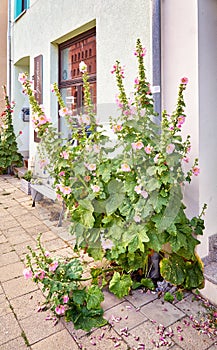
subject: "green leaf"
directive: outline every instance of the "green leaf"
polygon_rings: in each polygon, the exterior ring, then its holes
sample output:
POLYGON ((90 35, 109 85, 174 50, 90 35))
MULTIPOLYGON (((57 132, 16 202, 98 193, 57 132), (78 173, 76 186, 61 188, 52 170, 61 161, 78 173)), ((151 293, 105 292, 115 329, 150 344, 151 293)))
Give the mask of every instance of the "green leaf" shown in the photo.
POLYGON ((143 278, 142 277, 141 282, 142 285, 150 290, 154 290, 155 288, 155 286, 151 278, 143 278))
POLYGON ((87 308, 88 310, 95 309, 99 308, 101 303, 104 299, 104 296, 102 292, 98 286, 94 285, 93 285, 88 288, 86 302, 87 300, 87 308))
POLYGON ((155 190, 160 189, 161 185, 161 182, 158 180, 154 178, 151 178, 150 181, 147 182, 146 186, 146 190, 147 192, 151 192, 155 190))
POLYGON ((164 300, 169 302, 173 302, 174 301, 174 297, 170 292, 166 292, 164 295, 164 300))
POLYGON ((105 208, 106 210, 106 214, 109 215, 110 215, 116 211, 117 209, 122 203, 124 199, 125 195, 121 193, 111 193, 110 196, 106 202, 105 208))
POLYGON ((85 289, 81 289, 83 290, 74 290, 72 296, 73 294, 73 301, 74 303, 79 305, 83 305, 84 302, 86 297, 86 293, 85 289))
POLYGON ((109 284, 109 290, 117 296, 118 298, 122 298, 124 296, 129 294, 130 289, 132 285, 132 281, 130 275, 124 274, 121 276, 119 272, 114 272, 114 274, 109 284))
POLYGON ((185 278, 186 271, 185 269, 185 265, 182 259, 176 256, 171 255, 169 259, 167 258, 163 258, 160 262, 160 268, 161 276, 167 281, 175 285, 180 285, 184 282, 185 278))

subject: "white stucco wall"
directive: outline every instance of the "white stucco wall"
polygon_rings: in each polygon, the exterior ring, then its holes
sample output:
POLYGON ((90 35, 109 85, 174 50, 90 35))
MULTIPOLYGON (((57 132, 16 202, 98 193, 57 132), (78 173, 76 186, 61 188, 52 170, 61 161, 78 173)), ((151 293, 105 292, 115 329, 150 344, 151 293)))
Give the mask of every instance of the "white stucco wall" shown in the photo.
POLYGON ((183 128, 183 135, 190 134, 192 143, 191 161, 198 156, 201 172, 198 177, 194 177, 191 184, 185 187, 184 198, 188 208, 186 213, 191 217, 200 213, 204 203, 208 203, 208 207, 205 217, 205 223, 206 229, 203 237, 200 237, 202 243, 198 248, 198 252, 202 258, 208 254, 208 237, 217 232, 217 183, 216 179, 217 165, 216 153, 217 145, 217 139, 215 135, 217 123, 217 119, 215 117, 217 105, 216 93, 217 89, 217 44, 216 40, 217 28, 217 2, 214 0, 202 0, 198 1, 194 0, 162 0, 162 52, 163 84, 162 88, 163 106, 169 113, 175 110, 178 87, 181 77, 186 76, 189 80, 186 90, 184 94, 186 105, 187 120, 183 128))
POLYGON ((200 185, 199 202, 201 207, 203 203, 207 203, 208 207, 206 214, 206 235, 204 238, 204 244, 198 252, 204 255, 208 249, 208 237, 217 233, 217 158, 216 154, 217 146, 217 139, 216 135, 217 127, 217 46, 217 0, 199 0, 198 3, 199 34, 198 48, 199 58, 198 74, 199 86, 199 149, 201 173, 200 178, 200 185), (203 246, 207 249, 204 251, 203 246))
MULTIPOLYGON (((150 44, 150 13, 152 4, 151 0, 134 0, 136 1, 114 0, 85 0, 81 3, 76 0, 66 0, 62 1, 56 0, 39 0, 30 2, 30 8, 18 21, 13 24, 12 32, 13 38, 13 60, 14 64, 26 56, 30 56, 30 68, 29 66, 30 78, 33 74, 34 64, 34 57, 43 54, 43 103, 46 110, 52 113, 52 118, 56 123, 57 113, 57 105, 53 97, 50 92, 50 84, 58 80, 58 44, 67 40, 95 26, 96 26, 97 58, 97 93, 98 113, 101 121, 108 121, 108 117, 113 113, 116 89, 115 78, 110 72, 113 65, 117 59, 126 67, 126 88, 128 92, 133 91, 134 81, 137 74, 137 64, 136 59, 133 53, 137 37, 141 39, 148 52, 146 59, 147 71, 150 72, 151 53, 150 44)), ((35 146, 33 140, 33 130, 30 133, 30 158, 35 151, 35 146)), ((16 99, 16 92, 14 89, 14 95, 16 99)), ((14 82, 18 77, 14 76, 14 82)))

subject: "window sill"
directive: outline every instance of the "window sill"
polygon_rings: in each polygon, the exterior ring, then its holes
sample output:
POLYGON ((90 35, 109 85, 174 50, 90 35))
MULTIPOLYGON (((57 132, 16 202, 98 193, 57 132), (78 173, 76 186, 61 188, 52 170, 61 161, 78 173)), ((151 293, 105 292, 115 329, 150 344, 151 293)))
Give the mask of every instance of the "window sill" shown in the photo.
POLYGON ((24 9, 14 20, 14 22, 16 22, 26 13, 27 9, 24 9))

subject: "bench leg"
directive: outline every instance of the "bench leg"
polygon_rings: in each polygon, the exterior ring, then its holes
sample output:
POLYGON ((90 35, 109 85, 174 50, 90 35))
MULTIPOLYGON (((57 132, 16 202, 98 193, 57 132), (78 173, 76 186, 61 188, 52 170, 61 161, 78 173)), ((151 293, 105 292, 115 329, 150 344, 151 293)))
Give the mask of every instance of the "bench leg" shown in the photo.
POLYGON ((58 227, 61 227, 62 225, 62 219, 65 207, 64 202, 63 200, 62 209, 60 213, 58 224, 58 227))
POLYGON ((32 207, 35 207, 35 203, 38 192, 36 192, 34 197, 33 200, 32 207))

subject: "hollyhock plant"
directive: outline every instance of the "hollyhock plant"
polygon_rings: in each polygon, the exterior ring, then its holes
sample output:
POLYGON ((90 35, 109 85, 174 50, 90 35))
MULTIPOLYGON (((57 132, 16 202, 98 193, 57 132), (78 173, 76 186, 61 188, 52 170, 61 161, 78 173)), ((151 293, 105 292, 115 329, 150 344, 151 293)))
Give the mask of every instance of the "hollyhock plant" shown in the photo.
MULTIPOLYGON (((65 119, 73 136, 73 140, 63 140, 55 154, 51 137, 51 125, 47 125, 48 131, 43 130, 43 125, 38 126, 42 141, 40 145, 49 157, 48 171, 52 175, 57 194, 63 199, 71 220, 70 230, 76 241, 76 251, 82 250, 97 261, 106 261, 109 267, 109 276, 105 267, 94 267, 91 272, 93 280, 92 293, 98 295, 97 283, 101 285, 108 284, 109 290, 122 299, 135 285, 134 276, 141 270, 142 275, 136 285, 155 288, 150 273, 155 255, 159 257, 159 273, 156 278, 162 278, 174 285, 184 289, 202 288, 204 281, 202 264, 194 250, 199 243, 197 235, 202 233, 204 229, 202 215, 189 219, 186 215, 182 190, 186 182, 190 182, 194 172, 198 173, 198 162, 189 160, 190 170, 186 173, 182 161, 187 155, 190 144, 190 137, 183 139, 180 127, 187 117, 185 113, 184 94, 188 82, 187 78, 183 78, 178 90, 177 108, 170 115, 164 110, 160 119, 155 111, 153 97, 144 67, 144 58, 146 51, 138 39, 136 47, 136 58, 138 62, 138 82, 136 90, 133 82, 133 93, 128 97, 125 90, 123 66, 116 60, 112 72, 115 77, 118 90, 118 117, 109 119, 111 128, 117 134, 111 139, 107 137, 102 127, 97 124, 91 97, 89 79, 86 68, 82 70, 84 97, 84 115, 88 115, 90 122, 88 133, 84 123, 77 125, 75 129, 67 115, 65 119), (65 150, 69 155, 68 159, 64 159, 60 155, 65 150), (112 242, 105 248, 104 241, 112 242), (64 170, 64 176, 58 175, 64 170)), ((62 288, 61 298, 54 302, 55 308, 63 304, 63 295, 70 295, 65 314, 77 322, 78 318, 73 309, 75 303, 84 299, 81 295, 70 293, 69 283, 64 285, 68 275, 60 276, 60 272, 63 266, 59 266, 53 273, 47 267, 44 281, 52 288, 51 284, 58 274, 58 291, 62 288)), ((55 83, 54 88, 60 108, 64 108, 64 103, 55 83)), ((90 297, 89 303, 85 300, 85 305, 92 311, 94 300, 90 297)), ((55 143, 59 140, 59 135, 55 133, 55 143)), ((68 276, 74 276, 70 271, 68 276)))

